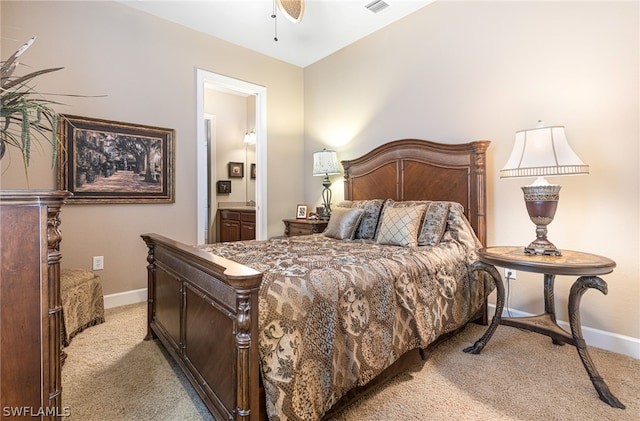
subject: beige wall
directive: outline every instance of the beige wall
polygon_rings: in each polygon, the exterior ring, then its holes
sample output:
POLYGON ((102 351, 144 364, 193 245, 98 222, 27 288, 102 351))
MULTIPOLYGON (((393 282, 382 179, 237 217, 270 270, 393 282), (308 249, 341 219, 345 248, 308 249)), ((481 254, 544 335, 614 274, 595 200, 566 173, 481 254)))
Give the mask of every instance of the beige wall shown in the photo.
MULTIPOLYGON (((589 176, 550 178, 563 186, 557 216, 549 228, 549 237, 558 247, 606 255, 618 262, 614 273, 603 278, 610 284, 607 297, 594 290, 586 293, 581 304, 583 325, 640 339, 639 156, 639 2, 612 3, 604 2, 437 2, 305 69, 305 189, 307 202, 320 203, 321 181, 310 176, 312 152, 323 147, 336 147, 340 159, 352 159, 387 141, 402 138, 419 138, 452 143, 484 139, 493 141, 488 153, 488 245, 527 245, 535 236, 535 227, 528 219, 520 187, 533 181, 529 179, 499 179, 498 174, 510 154, 516 130, 534 127, 538 118, 550 125, 565 125, 568 137, 576 153, 591 167, 589 176)), ((518 280, 512 283, 508 305, 530 313, 543 312, 541 276, 518 272, 518 280)), ((566 321, 567 294, 573 279, 560 276, 556 281, 556 297, 559 307, 559 318, 566 321)), ((334 203, 342 197, 341 179, 337 175, 334 180, 334 203)))
MULTIPOLYGON (((91 255, 105 256, 105 268, 101 273, 105 294, 146 288, 146 249, 139 235, 145 232, 155 232, 189 243, 196 243, 196 67, 267 87, 268 219, 268 235, 282 234, 283 228, 281 219, 290 216, 303 195, 303 100, 303 71, 299 68, 161 20, 114 2, 1 2, 1 20, 2 59, 6 57, 32 36, 39 38, 23 57, 23 62, 35 69, 64 65, 65 70, 40 78, 38 85, 40 91, 107 96, 103 98, 60 98, 67 105, 58 107, 60 112, 117 121, 173 128, 176 132, 176 203, 156 205, 67 205, 62 214, 63 240, 61 246, 64 267, 91 267, 91 255), (284 159, 287 166, 279 165, 284 159)), ((46 150, 34 156, 30 172, 30 188, 55 188, 55 171, 50 166, 50 154, 46 150)), ((18 155, 14 153, 1 161, 0 187, 4 189, 27 188, 26 182, 18 155)))

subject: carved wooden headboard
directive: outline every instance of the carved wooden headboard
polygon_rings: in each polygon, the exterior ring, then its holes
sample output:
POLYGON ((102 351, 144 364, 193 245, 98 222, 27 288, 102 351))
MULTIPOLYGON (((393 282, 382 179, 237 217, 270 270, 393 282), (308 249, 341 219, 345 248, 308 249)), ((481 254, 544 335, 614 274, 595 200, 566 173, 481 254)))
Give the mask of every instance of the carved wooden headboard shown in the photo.
POLYGON ((377 198, 384 199, 389 198, 399 201, 422 200, 456 201, 464 206, 466 215, 481 242, 486 245, 486 182, 485 178, 486 154, 490 141, 484 140, 461 144, 442 144, 430 141, 413 139, 405 139, 390 142, 380 146, 359 158, 341 161, 345 171, 345 200, 372 199, 377 198))

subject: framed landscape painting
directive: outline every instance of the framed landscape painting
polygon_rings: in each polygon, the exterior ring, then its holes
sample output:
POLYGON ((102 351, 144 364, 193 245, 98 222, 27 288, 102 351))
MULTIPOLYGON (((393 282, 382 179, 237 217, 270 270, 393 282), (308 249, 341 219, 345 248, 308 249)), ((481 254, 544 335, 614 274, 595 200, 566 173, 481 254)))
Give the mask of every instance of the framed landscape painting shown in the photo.
POLYGON ((67 190, 74 194, 68 199, 69 203, 174 203, 174 141, 175 131, 171 129, 68 115, 60 115, 58 119, 58 135, 63 145, 63 149, 58 155, 58 189, 67 190))

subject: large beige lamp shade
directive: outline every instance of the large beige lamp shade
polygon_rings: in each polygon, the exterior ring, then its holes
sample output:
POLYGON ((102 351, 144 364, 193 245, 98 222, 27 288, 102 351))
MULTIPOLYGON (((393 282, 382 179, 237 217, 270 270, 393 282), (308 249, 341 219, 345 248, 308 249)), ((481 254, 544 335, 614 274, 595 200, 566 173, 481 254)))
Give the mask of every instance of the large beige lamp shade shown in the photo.
POLYGON ((555 126, 545 127, 540 120, 536 128, 523 130, 516 132, 513 150, 505 166, 500 172, 500 178, 523 177, 538 177, 533 184, 522 187, 529 217, 536 226, 536 239, 525 248, 525 254, 546 255, 561 255, 560 250, 547 239, 547 225, 551 223, 555 215, 559 198, 560 185, 549 184, 544 177, 583 174, 588 174, 589 168, 574 152, 568 142, 563 126, 555 126))

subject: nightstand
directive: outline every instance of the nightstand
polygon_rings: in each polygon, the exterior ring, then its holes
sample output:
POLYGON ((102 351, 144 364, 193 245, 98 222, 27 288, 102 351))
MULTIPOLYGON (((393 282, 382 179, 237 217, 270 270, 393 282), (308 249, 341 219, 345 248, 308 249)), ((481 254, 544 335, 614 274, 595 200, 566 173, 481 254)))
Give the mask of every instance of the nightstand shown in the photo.
POLYGON ((582 334, 579 310, 582 295, 590 288, 596 289, 606 295, 608 291, 607 283, 598 276, 612 272, 616 265, 614 261, 606 257, 574 251, 562 250, 562 256, 526 255, 523 247, 491 247, 478 250, 479 260, 473 269, 486 272, 493 278, 497 291, 496 312, 489 327, 485 333, 474 345, 464 349, 465 352, 476 354, 480 352, 491 338, 498 325, 512 326, 548 336, 552 339, 554 344, 561 345, 567 343, 575 346, 594 387, 603 401, 613 407, 625 409, 625 407, 610 391, 604 380, 598 372, 588 353, 587 346, 582 334), (536 273, 544 274, 544 295, 545 313, 537 316, 517 318, 502 318, 505 296, 505 291, 501 276, 495 266, 536 273), (557 325, 554 298, 554 280, 556 275, 569 275, 578 277, 571 287, 568 304, 568 310, 571 333, 557 325))
POLYGON ((289 236, 309 235, 318 233, 322 233, 328 225, 328 220, 320 220, 298 219, 283 219, 283 223, 285 224, 285 236, 289 236))

